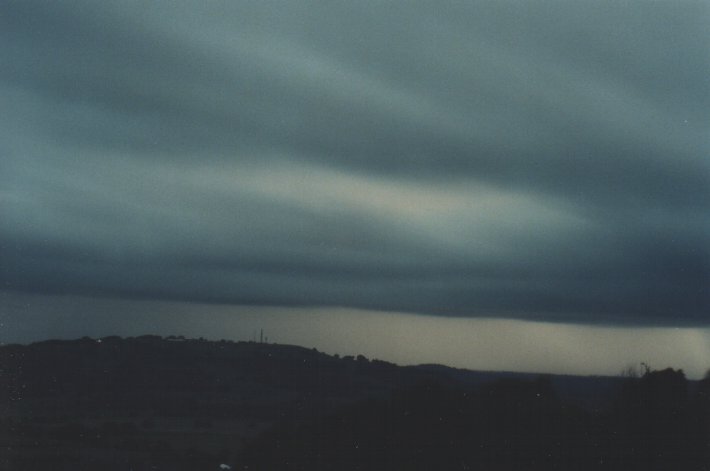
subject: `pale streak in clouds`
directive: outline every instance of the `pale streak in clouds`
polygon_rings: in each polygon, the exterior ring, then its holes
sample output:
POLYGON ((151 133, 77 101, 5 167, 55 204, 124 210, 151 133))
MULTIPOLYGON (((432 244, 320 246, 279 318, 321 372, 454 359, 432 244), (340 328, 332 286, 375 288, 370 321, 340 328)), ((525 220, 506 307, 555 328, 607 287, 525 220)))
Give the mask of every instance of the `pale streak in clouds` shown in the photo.
POLYGON ((707 51, 709 8, 705 2, 597 2, 588 5, 559 2, 197 2, 124 2, 100 6, 92 2, 27 2, 8 2, 0 19, 0 106, 6 111, 0 121, 0 277, 4 290, 259 305, 338 307, 463 317, 487 317, 613 325, 706 326, 710 320, 710 139, 710 57, 707 51))

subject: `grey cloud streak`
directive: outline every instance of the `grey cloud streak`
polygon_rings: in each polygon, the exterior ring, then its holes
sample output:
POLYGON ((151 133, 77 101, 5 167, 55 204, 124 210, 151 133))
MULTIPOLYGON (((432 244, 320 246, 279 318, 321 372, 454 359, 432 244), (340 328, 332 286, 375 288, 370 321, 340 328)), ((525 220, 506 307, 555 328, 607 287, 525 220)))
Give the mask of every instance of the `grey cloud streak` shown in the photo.
POLYGON ((466 4, 442 2, 123 2, 109 6, 86 2, 26 2, 6 2, 0 21, 0 105, 11 112, 0 118, 0 276, 6 289, 276 305, 335 305, 463 316, 495 316, 601 323, 690 325, 710 323, 710 100, 709 7, 701 2, 600 2, 590 5, 555 2, 485 2, 466 4))

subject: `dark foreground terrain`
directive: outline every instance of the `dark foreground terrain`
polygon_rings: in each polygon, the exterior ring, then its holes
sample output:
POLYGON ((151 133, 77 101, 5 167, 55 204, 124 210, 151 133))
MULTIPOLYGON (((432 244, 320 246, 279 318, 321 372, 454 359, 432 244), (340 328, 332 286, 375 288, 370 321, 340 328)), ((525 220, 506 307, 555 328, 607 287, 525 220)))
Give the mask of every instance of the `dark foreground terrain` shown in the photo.
POLYGON ((361 356, 342 358, 299 347, 249 342, 190 340, 178 337, 147 336, 124 339, 114 337, 0 346, 0 470, 178 470, 436 470, 710 470, 710 378, 694 382, 686 380, 681 370, 647 370, 634 378, 592 378, 473 372, 437 366, 402 367, 361 356))

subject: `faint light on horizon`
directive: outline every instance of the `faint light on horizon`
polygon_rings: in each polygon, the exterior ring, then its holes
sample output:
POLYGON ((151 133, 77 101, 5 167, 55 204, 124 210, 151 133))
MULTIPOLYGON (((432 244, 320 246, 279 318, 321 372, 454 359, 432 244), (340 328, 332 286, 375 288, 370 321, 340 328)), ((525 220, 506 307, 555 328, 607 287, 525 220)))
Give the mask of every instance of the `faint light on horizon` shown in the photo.
POLYGON ((590 375, 616 375, 629 366, 645 362, 655 369, 670 367, 683 369, 689 378, 701 378, 710 367, 710 327, 695 328, 598 326, 488 318, 454 318, 342 308, 263 307, 65 296, 32 295, 0 291, 0 322, 3 326, 0 339, 4 343, 25 343, 52 338, 100 337, 109 335, 132 336, 145 334, 180 335, 212 339, 249 340, 262 329, 272 342, 316 348, 330 354, 363 355, 400 364, 436 363, 466 369, 590 375))

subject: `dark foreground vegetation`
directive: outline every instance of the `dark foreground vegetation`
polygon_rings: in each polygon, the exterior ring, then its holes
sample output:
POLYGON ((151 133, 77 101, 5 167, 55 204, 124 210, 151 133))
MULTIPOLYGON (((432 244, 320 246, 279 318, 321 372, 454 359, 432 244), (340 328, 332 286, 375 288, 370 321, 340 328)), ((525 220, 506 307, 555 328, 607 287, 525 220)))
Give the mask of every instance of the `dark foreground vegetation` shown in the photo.
POLYGON ((621 378, 588 378, 468 372, 439 366, 402 367, 361 356, 340 358, 299 347, 249 342, 215 342, 148 336, 125 339, 116 337, 48 342, 0 347, 0 470, 255 470, 710 470, 710 376, 701 381, 688 381, 680 369, 651 370, 621 378))

